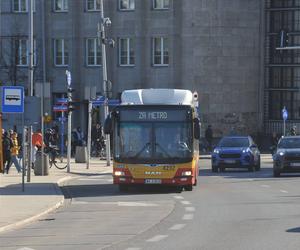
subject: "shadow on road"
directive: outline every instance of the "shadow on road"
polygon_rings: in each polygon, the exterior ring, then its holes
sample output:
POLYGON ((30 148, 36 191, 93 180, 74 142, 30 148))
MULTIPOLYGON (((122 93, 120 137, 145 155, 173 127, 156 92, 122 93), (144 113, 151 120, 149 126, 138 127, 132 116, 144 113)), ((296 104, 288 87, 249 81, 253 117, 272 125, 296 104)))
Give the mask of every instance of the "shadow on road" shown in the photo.
POLYGON ((293 233, 300 233, 300 227, 296 227, 298 228, 294 228, 286 230, 286 232, 293 233))
POLYGON ((21 195, 21 196, 28 195, 49 195, 49 196, 53 195, 57 195, 57 193, 52 191, 55 187, 53 183, 25 183, 25 190, 23 193, 22 188, 22 184, 14 184, 3 187, 0 187, 0 196, 21 195))
POLYGON ((64 195, 67 199, 73 198, 92 197, 100 197, 113 196, 136 195, 149 195, 156 194, 175 193, 179 193, 175 187, 161 186, 143 186, 145 185, 138 186, 134 186, 130 187, 128 191, 124 192, 119 191, 118 186, 113 184, 92 184, 94 185, 88 184, 90 185, 68 185, 61 188, 64 195))
POLYGON ((268 179, 279 180, 287 178, 300 177, 300 173, 282 173, 280 177, 278 178, 273 177, 273 169, 271 168, 261 168, 261 170, 260 171, 250 172, 246 169, 226 169, 225 172, 212 172, 211 169, 200 169, 199 174, 200 178, 204 176, 218 176, 226 178, 248 179, 250 178, 253 179, 268 179))

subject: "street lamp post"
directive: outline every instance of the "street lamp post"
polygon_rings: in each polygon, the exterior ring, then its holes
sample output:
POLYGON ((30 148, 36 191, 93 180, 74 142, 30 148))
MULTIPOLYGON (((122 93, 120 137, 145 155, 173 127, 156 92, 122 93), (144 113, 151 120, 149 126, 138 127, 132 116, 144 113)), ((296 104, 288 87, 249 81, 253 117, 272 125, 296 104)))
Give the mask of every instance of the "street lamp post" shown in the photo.
MULTIPOLYGON (((103 85, 103 93, 105 98, 104 105, 104 115, 105 119, 107 117, 109 113, 108 102, 108 82, 107 73, 106 54, 106 45, 109 45, 110 47, 114 47, 114 41, 111 39, 106 38, 105 31, 105 26, 109 26, 112 24, 111 23, 110 19, 106 17, 105 19, 104 14, 103 0, 100 0, 100 19, 101 17, 100 23, 98 26, 98 35, 99 43, 101 43, 102 55, 102 65, 103 85)), ((110 136, 106 134, 106 152, 107 166, 110 166, 110 136)))

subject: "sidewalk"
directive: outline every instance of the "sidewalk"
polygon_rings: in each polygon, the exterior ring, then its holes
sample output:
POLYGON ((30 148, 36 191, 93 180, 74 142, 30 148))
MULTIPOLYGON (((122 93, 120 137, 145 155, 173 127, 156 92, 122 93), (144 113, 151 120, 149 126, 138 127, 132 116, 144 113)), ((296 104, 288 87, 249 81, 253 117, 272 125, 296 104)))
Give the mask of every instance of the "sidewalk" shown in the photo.
MULTIPOLYGON (((27 184, 27 176, 25 176, 25 192, 22 192, 22 175, 18 174, 14 166, 11 167, 9 174, 0 174, 0 232, 8 231, 24 225, 33 221, 37 220, 41 217, 63 205, 64 201, 64 197, 59 187, 64 185, 68 180, 86 175, 86 176, 104 173, 112 173, 112 166, 108 167, 106 165, 106 161, 101 161, 97 158, 93 158, 90 163, 90 168, 86 170, 86 163, 75 163, 73 158, 71 161, 70 173, 67 173, 67 169, 61 170, 57 169, 54 165, 49 171, 49 176, 35 176, 33 170, 31 173, 31 182, 27 184)), ((66 160, 65 158, 62 164, 66 164, 66 160)))

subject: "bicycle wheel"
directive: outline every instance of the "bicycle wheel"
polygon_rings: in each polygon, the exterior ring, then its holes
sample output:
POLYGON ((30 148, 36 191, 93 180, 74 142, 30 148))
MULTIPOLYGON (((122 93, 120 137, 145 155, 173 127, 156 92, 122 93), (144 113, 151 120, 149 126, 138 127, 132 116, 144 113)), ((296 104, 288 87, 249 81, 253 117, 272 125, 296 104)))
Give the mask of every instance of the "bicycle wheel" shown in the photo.
POLYGON ((59 165, 58 166, 57 161, 54 160, 53 163, 56 168, 62 170, 66 168, 67 168, 67 164, 65 165, 59 165))

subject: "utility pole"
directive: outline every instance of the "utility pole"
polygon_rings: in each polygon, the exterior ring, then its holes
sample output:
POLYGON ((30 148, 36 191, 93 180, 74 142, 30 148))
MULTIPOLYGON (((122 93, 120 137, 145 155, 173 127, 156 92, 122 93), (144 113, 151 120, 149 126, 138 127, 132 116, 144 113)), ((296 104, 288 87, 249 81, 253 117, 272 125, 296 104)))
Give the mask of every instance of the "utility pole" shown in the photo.
MULTIPOLYGON (((100 19, 101 17, 100 23, 98 26, 98 34, 99 44, 101 41, 102 57, 102 64, 103 86, 103 93, 105 98, 104 105, 104 119, 106 119, 109 113, 108 102, 108 82, 107 74, 106 53, 106 45, 109 45, 110 47, 114 47, 114 41, 111 39, 106 38, 105 31, 105 26, 111 26, 111 22, 109 18, 105 18, 104 15, 104 11, 103 0, 100 0, 100 19)), ((106 135, 106 152, 107 166, 110 166, 110 135, 106 135)))

